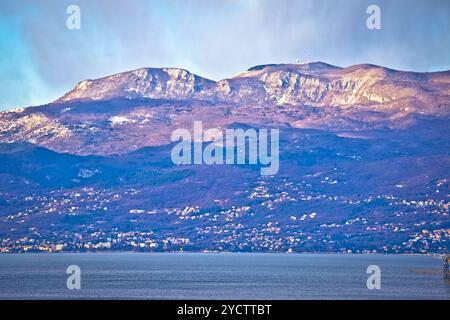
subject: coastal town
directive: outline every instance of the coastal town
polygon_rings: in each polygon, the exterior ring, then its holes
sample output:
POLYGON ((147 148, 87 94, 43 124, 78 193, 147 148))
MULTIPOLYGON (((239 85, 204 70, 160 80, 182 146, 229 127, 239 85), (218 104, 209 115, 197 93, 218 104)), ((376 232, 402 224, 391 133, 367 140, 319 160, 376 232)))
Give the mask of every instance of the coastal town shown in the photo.
MULTIPOLYGON (((165 252, 180 251, 220 252, 225 251, 256 252, 330 252, 355 253, 414 253, 447 252, 450 243, 449 212, 450 202, 442 199, 407 199, 388 194, 365 197, 361 199, 313 192, 309 181, 296 182, 281 178, 281 183, 269 177, 260 177, 251 189, 247 190, 235 205, 228 199, 213 199, 214 205, 208 208, 193 204, 182 207, 163 208, 156 206, 133 206, 133 200, 143 196, 140 189, 131 188, 120 191, 85 187, 75 191, 53 191, 48 194, 28 195, 17 201, 28 205, 17 211, 2 217, 2 225, 9 227, 9 236, 0 238, 0 252, 58 252, 120 250, 165 252), (67 230, 60 230, 52 219, 62 219, 71 227, 67 230), (36 216, 48 218, 49 224, 32 224, 36 216), (384 213, 383 217, 376 213, 381 207, 384 213), (349 213, 345 215, 337 215, 338 210, 349 213), (28 225, 25 232, 20 227, 24 225, 28 225), (356 215, 351 212, 367 212, 356 215)), ((338 181, 330 177, 321 177, 318 181, 324 184, 339 185, 338 181)), ((438 182, 436 189, 443 185, 438 182)))

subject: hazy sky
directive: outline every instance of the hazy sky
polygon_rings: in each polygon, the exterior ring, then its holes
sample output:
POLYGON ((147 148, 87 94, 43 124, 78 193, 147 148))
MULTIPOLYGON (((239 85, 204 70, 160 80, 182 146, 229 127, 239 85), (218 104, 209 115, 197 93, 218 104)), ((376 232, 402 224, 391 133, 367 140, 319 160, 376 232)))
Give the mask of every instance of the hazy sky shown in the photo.
POLYGON ((403 70, 432 71, 450 69, 450 1, 446 0, 291 0, 163 0, 159 1, 143 0, 114 1, 110 0, 0 0, 0 109, 46 103, 62 95, 83 79, 91 79, 141 67, 181 67, 203 76, 217 80, 231 76, 257 64, 292 62, 299 60, 322 61, 341 66, 363 63, 372 63, 403 70), (371 4, 377 4, 381 9, 382 30, 368 30, 366 26, 367 8, 371 4), (81 30, 70 30, 66 28, 67 6, 77 4, 81 10, 81 30))

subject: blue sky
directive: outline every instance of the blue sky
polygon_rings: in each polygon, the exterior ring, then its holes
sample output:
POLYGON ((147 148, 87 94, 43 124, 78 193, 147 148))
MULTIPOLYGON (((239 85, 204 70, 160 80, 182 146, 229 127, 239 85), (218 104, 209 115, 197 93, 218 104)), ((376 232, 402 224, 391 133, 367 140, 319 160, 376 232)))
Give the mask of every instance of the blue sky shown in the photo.
POLYGON ((144 0, 113 1, 99 0, 0 0, 0 110, 20 106, 43 104, 58 98, 83 79, 92 79, 119 72, 144 67, 181 67, 203 76, 217 80, 232 76, 254 65, 268 63, 294 62, 298 59, 303 60, 322 61, 341 66, 363 63, 372 63, 403 70, 432 71, 450 69, 450 0, 413 1, 409 0, 244 0, 162 0, 158 1, 144 0), (366 9, 372 3, 381 7, 382 30, 368 30, 366 26, 366 9), (72 4, 80 5, 81 13, 81 30, 66 29, 66 8, 72 4))

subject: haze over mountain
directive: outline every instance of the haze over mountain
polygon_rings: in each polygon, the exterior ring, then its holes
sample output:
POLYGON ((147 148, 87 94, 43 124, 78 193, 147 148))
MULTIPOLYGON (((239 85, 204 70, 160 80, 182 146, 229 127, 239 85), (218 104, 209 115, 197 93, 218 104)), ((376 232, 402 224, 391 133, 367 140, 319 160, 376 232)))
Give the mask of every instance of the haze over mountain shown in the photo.
POLYGON ((372 65, 359 65, 343 68, 318 62, 307 64, 278 64, 255 66, 233 77, 216 82, 177 68, 145 68, 78 83, 75 88, 52 103, 0 113, 0 247, 1 251, 92 250, 115 249, 136 250, 279 251, 400 252, 444 252, 449 250, 450 236, 449 200, 450 162, 450 72, 420 73, 398 71, 372 65), (170 158, 172 131, 181 128, 192 130, 194 121, 203 121, 203 127, 280 128, 280 171, 276 176, 260 177, 258 165, 209 166, 195 165, 174 166, 170 158))

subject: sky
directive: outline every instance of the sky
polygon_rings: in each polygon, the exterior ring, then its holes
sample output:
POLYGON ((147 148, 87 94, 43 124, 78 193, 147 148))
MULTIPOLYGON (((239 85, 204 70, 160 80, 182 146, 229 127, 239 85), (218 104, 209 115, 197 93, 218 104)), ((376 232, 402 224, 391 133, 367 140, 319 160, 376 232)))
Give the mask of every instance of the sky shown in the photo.
POLYGON ((218 80, 233 76, 255 65, 271 63, 294 63, 298 60, 322 61, 343 67, 361 63, 371 63, 396 69, 426 72, 450 69, 450 0, 225 0, 129 0, 125 1, 89 0, 0 0, 0 110, 47 103, 61 96, 83 79, 93 79, 124 71, 145 67, 180 67, 207 78, 218 80), (381 11, 381 29, 369 30, 366 25, 368 5, 377 4, 381 11), (71 30, 65 25, 69 15, 66 8, 71 5, 78 5, 81 13, 81 29, 71 30))

